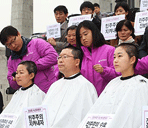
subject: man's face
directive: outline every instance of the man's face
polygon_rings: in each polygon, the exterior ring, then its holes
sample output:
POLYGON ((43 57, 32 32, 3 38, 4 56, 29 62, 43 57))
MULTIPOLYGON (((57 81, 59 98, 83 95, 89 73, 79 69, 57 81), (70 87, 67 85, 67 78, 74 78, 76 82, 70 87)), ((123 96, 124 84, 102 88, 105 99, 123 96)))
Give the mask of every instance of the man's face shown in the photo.
POLYGON ((17 36, 9 36, 6 43, 5 44, 7 47, 8 48, 13 51, 16 51, 17 52, 21 50, 23 43, 20 33, 19 32, 17 36))
POLYGON ((58 23, 63 23, 66 19, 68 15, 68 13, 66 14, 62 11, 56 11, 54 15, 55 15, 55 18, 58 23))
POLYGON ((97 6, 95 7, 93 8, 95 8, 94 12, 97 14, 101 13, 100 12, 100 8, 97 6))
POLYGON ((82 10, 81 14, 84 15, 93 14, 94 13, 91 8, 86 7, 85 6, 82 10))
POLYGON ((63 49, 60 54, 58 58, 58 65, 59 71, 65 75, 66 74, 70 72, 74 72, 77 66, 80 66, 77 64, 78 60, 76 59, 74 59, 74 55, 72 53, 72 49, 66 48, 67 49, 63 49))

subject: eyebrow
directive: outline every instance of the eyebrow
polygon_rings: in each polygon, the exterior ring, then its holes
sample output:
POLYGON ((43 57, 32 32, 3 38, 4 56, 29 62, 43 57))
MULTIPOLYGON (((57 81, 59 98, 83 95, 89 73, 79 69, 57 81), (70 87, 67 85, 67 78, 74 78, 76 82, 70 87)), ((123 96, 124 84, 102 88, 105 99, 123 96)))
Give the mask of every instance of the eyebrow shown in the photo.
POLYGON ((81 33, 80 34, 80 35, 87 32, 87 30, 85 30, 81 33))
MULTIPOLYGON (((123 54, 123 52, 119 52, 116 54, 123 54)), ((114 55, 115 55, 115 54, 114 53, 114 55)))

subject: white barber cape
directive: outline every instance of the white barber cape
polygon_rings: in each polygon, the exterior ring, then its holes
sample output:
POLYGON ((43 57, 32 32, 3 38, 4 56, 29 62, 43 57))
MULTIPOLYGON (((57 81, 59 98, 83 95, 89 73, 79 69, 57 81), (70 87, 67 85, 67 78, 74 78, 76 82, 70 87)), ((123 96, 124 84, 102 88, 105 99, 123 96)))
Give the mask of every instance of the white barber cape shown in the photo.
POLYGON ((68 78, 62 78, 51 85, 43 102, 43 105, 47 105, 48 107, 49 122, 50 128, 76 128, 85 116, 89 110, 96 100, 98 96, 97 97, 97 93, 93 85, 85 78, 79 73, 77 74, 72 76, 68 78))
POLYGON ((6 107, 3 111, 2 114, 5 113, 13 114, 17 114, 19 116, 16 122, 16 128, 26 128, 25 126, 24 111, 24 107, 28 107, 32 106, 41 105, 42 102, 45 96, 45 93, 40 89, 39 88, 37 85, 33 84, 32 85, 28 87, 23 89, 21 88, 14 93, 12 98, 8 105, 6 107))
POLYGON ((142 124, 142 107, 146 105, 148 105, 148 83, 147 79, 139 75, 130 77, 122 78, 121 77, 121 76, 114 79, 108 84, 95 103, 88 113, 87 115, 81 123, 78 128, 81 128, 86 119, 89 114, 114 114, 114 116, 107 128, 139 128, 142 124))

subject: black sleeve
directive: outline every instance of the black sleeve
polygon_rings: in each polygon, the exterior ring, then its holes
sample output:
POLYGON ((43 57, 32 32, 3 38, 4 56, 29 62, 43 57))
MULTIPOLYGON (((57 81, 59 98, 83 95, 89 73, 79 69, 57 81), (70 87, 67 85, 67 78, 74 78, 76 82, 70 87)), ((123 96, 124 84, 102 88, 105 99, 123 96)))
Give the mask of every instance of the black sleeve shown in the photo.
POLYGON ((139 58, 141 58, 147 55, 148 53, 147 54, 148 48, 148 27, 146 27, 143 37, 143 39, 141 45, 139 47, 139 58))
POLYGON ((2 112, 4 104, 3 103, 3 97, 1 91, 0 94, 0 114, 2 112))
POLYGON ((97 27, 99 30, 100 32, 101 30, 101 20, 94 17, 92 21, 97 27))

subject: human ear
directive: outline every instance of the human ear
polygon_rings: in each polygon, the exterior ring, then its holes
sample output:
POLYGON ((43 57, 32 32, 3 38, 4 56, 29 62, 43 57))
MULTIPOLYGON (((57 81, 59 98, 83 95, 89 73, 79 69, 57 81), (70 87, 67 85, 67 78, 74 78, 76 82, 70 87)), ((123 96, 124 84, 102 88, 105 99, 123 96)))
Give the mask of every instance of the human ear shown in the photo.
POLYGON ((30 73, 32 74, 29 74, 30 76, 31 81, 34 77, 36 75, 34 73, 30 73))
POLYGON ((130 63, 133 64, 136 62, 136 57, 134 56, 130 58, 130 63))
POLYGON ((79 68, 80 63, 80 59, 75 59, 76 61, 75 65, 76 63, 76 68, 78 66, 79 68))

